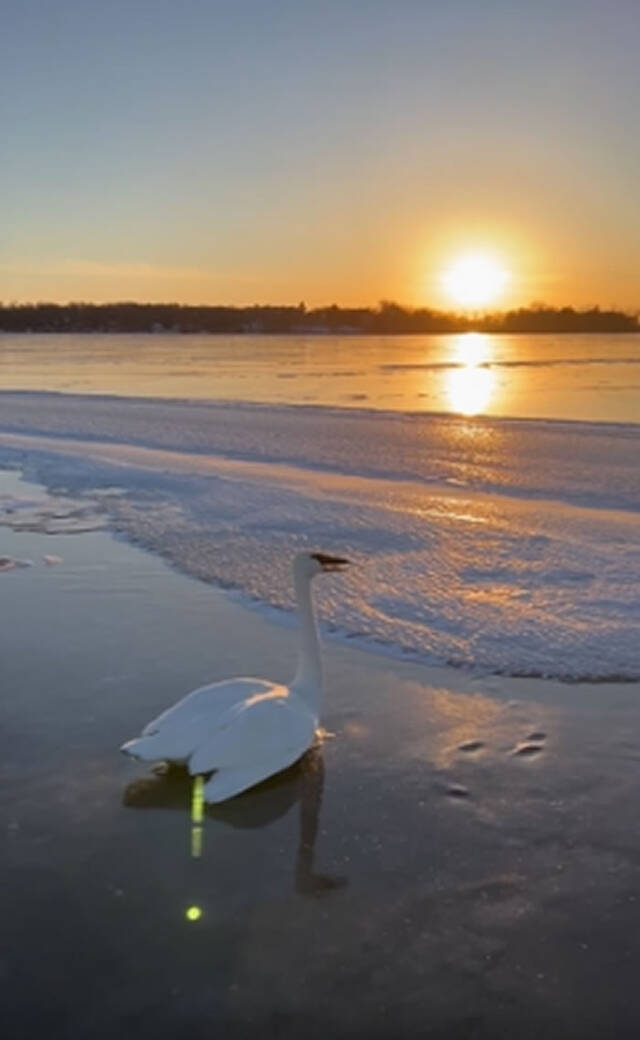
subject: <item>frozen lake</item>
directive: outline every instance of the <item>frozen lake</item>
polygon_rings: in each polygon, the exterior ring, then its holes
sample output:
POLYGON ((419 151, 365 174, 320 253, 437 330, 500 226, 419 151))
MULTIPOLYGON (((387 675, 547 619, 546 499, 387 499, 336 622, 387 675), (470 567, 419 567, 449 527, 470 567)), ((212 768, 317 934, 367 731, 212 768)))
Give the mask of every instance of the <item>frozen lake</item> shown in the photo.
MULTIPOLYGON (((190 782, 184 774, 158 775, 118 754, 119 744, 191 687, 243 671, 287 681, 295 659, 296 633, 167 566, 162 560, 93 528, 103 514, 0 472, 0 498, 14 503, 14 529, 0 528, 1 553, 34 563, 2 574, 2 657, 0 826, 5 844, 0 866, 2 1006, 6 1037, 70 1039, 211 1037, 348 1038, 552 1037, 635 1036, 640 1006, 634 983, 640 954, 639 840, 637 824, 638 686, 576 686, 536 680, 484 677, 361 653, 351 645, 324 645, 326 680, 322 722, 334 736, 304 762, 224 805, 207 808, 199 844, 194 844, 190 782), (56 554, 58 566, 46 566, 42 556, 56 554)), ((340 594, 343 575, 320 580, 340 594)))
MULTIPOLYGON (((353 558, 354 565, 339 585, 317 590, 325 634, 386 653, 428 663, 516 675, 550 676, 573 680, 636 679, 640 676, 640 523, 640 425, 466 417, 328 408, 22 392, 0 394, 0 459, 19 464, 49 486, 98 498, 109 520, 126 537, 160 554, 182 571, 229 589, 255 607, 276 610, 285 621, 292 606, 289 562, 297 549, 324 550, 353 558)), ((3 519, 15 527, 21 512, 11 501, 3 519)))
POLYGON ((106 516, 125 536, 162 555, 181 571, 225 587, 252 604, 287 615, 292 607, 288 560, 301 547, 350 555, 356 563, 337 594, 322 590, 319 599, 325 633, 381 651, 438 665, 577 680, 640 678, 640 524, 640 338, 631 335, 339 337, 41 335, 0 337, 0 461, 23 464, 39 481, 90 496, 99 493, 106 516))
POLYGON ((0 335, 0 375, 3 389, 43 389, 82 394, 107 394, 315 405, 411 412, 426 412, 635 423, 640 422, 640 335, 532 335, 504 336, 473 334, 429 336, 312 336, 96 335, 0 335))

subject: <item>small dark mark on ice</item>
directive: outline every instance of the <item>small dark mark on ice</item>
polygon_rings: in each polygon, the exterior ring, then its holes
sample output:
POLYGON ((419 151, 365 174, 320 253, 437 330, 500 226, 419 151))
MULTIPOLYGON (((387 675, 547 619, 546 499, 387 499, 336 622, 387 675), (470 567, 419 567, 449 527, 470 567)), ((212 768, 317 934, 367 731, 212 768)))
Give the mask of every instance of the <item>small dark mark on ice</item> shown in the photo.
POLYGON ((27 568, 33 566, 33 561, 28 559, 14 559, 0 555, 0 571, 5 571, 17 568, 27 568))
POLYGON ((470 792, 464 785, 458 784, 451 784, 447 789, 447 794, 452 797, 457 798, 466 798, 470 796, 470 792))
POLYGON ((485 746, 483 742, 479 740, 470 739, 458 745, 458 750, 465 752, 473 752, 481 749, 485 746))
POLYGON ((47 554, 43 556, 43 561, 49 566, 54 566, 59 564, 63 562, 62 557, 55 554, 47 554))
POLYGON ((513 755, 530 757, 544 750, 543 744, 531 741, 527 741, 519 744, 512 752, 513 755))
POLYGON ((529 734, 526 739, 528 741, 538 742, 546 740, 546 733, 541 731, 536 731, 529 734))

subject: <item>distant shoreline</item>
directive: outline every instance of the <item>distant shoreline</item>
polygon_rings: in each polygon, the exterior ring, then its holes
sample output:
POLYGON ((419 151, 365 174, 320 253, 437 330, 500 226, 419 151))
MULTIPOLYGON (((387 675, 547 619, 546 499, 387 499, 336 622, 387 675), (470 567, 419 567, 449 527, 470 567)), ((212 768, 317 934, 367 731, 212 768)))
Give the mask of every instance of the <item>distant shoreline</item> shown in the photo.
POLYGON ((551 328, 544 330, 524 328, 516 330, 481 328, 474 326, 467 329, 430 330, 422 332, 390 331, 372 333, 358 330, 325 331, 309 330, 287 330, 278 332, 197 330, 168 328, 164 329, 60 329, 40 328, 16 329, 0 328, 0 336, 13 335, 45 335, 49 336, 76 335, 124 336, 128 335, 151 336, 166 335, 222 337, 228 336, 253 337, 267 339, 271 337, 309 337, 318 339, 347 336, 357 338, 369 336, 390 337, 420 335, 458 335, 466 333, 501 336, 530 335, 542 336, 563 335, 634 335, 640 333, 640 327, 628 329, 605 328, 593 329, 575 329, 551 328))
POLYGON ((60 304, 49 303, 0 305, 0 333, 103 334, 302 335, 306 336, 452 334, 479 332, 495 334, 640 333, 639 315, 616 310, 557 308, 542 305, 506 311, 469 315, 438 311, 426 308, 412 309, 384 301, 376 308, 341 308, 334 305, 307 311, 306 305, 233 307, 122 302, 105 304, 78 303, 60 304))

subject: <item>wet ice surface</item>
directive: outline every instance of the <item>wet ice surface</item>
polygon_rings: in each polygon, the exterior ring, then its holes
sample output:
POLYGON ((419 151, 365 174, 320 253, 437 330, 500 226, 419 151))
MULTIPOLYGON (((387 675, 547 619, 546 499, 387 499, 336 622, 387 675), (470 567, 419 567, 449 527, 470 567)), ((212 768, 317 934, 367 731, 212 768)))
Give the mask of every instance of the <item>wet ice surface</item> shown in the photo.
MULTIPOLYGON (((499 421, 332 410, 31 394, 5 394, 2 398, 0 449, 6 459, 26 459, 29 470, 51 486, 95 498, 119 531, 192 575, 210 580, 266 607, 291 609, 289 562, 296 549, 323 549, 352 557, 355 564, 339 585, 318 590, 325 633, 357 640, 371 648, 432 662, 495 672, 596 680, 640 677, 640 642, 636 637, 640 614, 640 428, 631 426, 499 421)), ((63 522, 83 523, 82 515, 63 522)))
POLYGON ((97 502, 78 499, 74 499, 67 495, 46 494, 43 490, 32 485, 27 492, 21 480, 8 473, 4 473, 0 482, 0 525, 16 531, 37 531, 48 534, 82 533, 99 529, 104 526, 105 520, 100 514, 97 502))
POLYGON ((475 412, 523 417, 639 422, 640 352, 636 334, 530 335, 393 335, 377 336, 109 334, 0 334, 0 364, 5 388, 87 394, 143 395, 147 397, 259 401, 275 404, 303 402, 332 407, 366 407, 404 412, 466 412, 471 401, 475 412))
MULTIPOLYGON (((0 872, 3 905, 0 941, 5 1029, 10 1037, 211 1037, 466 1037, 581 1038, 636 1035, 640 1022, 636 978, 640 944, 638 798, 640 689, 636 686, 581 687, 465 674, 390 661, 335 643, 325 647, 326 689, 322 722, 333 735, 316 758, 227 805, 207 810, 199 859, 192 858, 189 784, 182 774, 156 775, 119 755, 116 748, 152 716, 197 684, 246 672, 285 681, 291 675, 296 635, 104 532, 62 535, 2 528, 0 550, 12 557, 62 556, 62 564, 1 575, 2 659, 0 826, 7 841, 0 872), (517 754, 518 747, 539 744, 536 754, 517 754)), ((326 579, 337 591, 342 577, 326 579)))
MULTIPOLYGON (((23 481, 17 472, 5 471, 0 473, 0 526, 16 532, 38 532, 44 534, 76 534, 99 530, 105 525, 105 519, 98 500, 78 499, 65 495, 47 493, 43 487, 23 481)), ((38 560, 0 554, 0 572, 31 567, 39 563, 52 567, 64 562, 58 553, 43 553, 38 560)))

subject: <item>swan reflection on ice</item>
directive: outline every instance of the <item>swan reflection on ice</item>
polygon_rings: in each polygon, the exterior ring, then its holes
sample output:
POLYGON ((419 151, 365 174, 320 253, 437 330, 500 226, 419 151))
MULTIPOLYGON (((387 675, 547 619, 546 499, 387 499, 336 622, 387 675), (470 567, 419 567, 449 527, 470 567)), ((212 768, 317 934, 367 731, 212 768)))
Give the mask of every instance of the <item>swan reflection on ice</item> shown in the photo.
MULTIPOLYGON (((348 885, 348 880, 342 876, 318 873, 312 869, 324 786, 324 765, 321 748, 315 746, 295 765, 273 777, 257 787, 225 803, 209 806, 204 814, 203 825, 212 820, 239 829, 258 829, 269 825, 287 814, 295 804, 299 803, 299 837, 295 860, 295 890, 303 896, 320 896, 348 885)), ((157 771, 153 776, 137 778, 126 787, 123 796, 123 803, 127 808, 176 810, 188 813, 191 808, 193 829, 193 780, 185 769, 179 766, 157 771)), ((184 912, 188 921, 198 921, 203 916, 203 907, 191 904, 184 912)), ((203 841, 201 849, 206 854, 203 841)))

